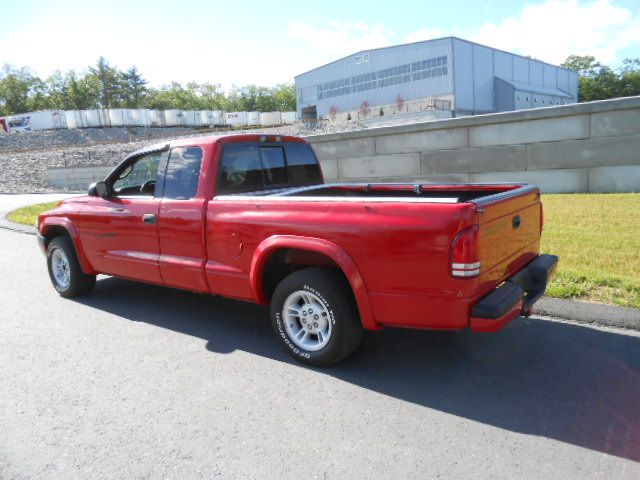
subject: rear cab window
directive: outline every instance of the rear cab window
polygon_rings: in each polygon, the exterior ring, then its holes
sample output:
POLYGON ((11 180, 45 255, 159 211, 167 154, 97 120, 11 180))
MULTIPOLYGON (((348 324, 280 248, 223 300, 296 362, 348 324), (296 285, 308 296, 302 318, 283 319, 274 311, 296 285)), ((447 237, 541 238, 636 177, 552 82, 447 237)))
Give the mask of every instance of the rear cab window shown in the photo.
POLYGON ((274 145, 239 143, 224 146, 220 162, 218 192, 222 194, 229 193, 239 193, 297 186, 314 185, 322 182, 321 171, 315 155, 308 144, 287 143, 274 145))

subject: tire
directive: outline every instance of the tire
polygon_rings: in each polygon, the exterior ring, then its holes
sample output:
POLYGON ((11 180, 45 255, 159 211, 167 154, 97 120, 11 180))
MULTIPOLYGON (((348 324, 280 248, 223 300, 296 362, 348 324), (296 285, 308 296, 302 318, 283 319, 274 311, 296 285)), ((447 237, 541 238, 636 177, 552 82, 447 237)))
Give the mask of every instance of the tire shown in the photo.
POLYGON ((50 279, 55 289, 62 297, 69 298, 85 294, 90 292, 94 289, 96 281, 96 275, 88 275, 83 272, 80 266, 74 247, 70 238, 66 237, 56 237, 50 243, 47 250, 47 265, 50 279))
POLYGON ((316 366, 328 366, 342 359, 354 351, 361 342, 364 332, 357 310, 356 303, 349 284, 340 272, 332 269, 315 267, 301 270, 287 276, 277 285, 271 300, 271 320, 275 333, 289 354, 294 358, 306 364, 316 366))

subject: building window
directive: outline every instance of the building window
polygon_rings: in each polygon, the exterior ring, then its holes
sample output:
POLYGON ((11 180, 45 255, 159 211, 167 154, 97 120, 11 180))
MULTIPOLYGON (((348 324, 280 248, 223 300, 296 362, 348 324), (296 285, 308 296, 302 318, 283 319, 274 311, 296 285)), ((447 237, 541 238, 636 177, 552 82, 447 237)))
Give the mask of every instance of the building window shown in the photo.
MULTIPOLYGON (((421 61, 389 68, 323 83, 316 86, 316 98, 320 100, 389 86, 442 76, 448 75, 448 56, 444 55, 421 61)), ((357 63, 369 62, 370 57, 368 52, 354 56, 357 63)))

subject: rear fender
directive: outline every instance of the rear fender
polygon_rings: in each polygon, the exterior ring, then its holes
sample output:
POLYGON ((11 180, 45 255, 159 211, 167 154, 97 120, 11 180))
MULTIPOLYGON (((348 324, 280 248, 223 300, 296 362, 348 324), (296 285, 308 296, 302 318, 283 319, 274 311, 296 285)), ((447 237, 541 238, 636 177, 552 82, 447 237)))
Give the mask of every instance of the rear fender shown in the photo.
POLYGON ((40 225, 39 230, 40 235, 46 238, 51 238, 50 236, 55 228, 63 228, 67 232, 73 243, 79 263, 83 272, 90 275, 97 273, 92 268, 85 254, 80 241, 78 233, 72 222, 68 218, 62 217, 46 217, 40 225))
POLYGON ((355 297, 363 327, 370 330, 377 330, 381 328, 375 321, 364 281, 357 267, 349 255, 337 245, 331 242, 316 238, 285 235, 275 235, 261 242, 254 253, 250 274, 250 281, 254 297, 258 303, 264 304, 268 303, 262 284, 262 277, 264 268, 271 254, 281 248, 295 248, 320 253, 332 259, 340 268, 349 282, 355 297))

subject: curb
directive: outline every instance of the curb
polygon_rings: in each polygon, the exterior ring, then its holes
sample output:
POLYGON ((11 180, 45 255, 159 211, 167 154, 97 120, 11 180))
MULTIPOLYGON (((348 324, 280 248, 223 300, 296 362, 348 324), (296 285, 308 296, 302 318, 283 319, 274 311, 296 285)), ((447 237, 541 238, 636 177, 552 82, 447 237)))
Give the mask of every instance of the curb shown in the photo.
POLYGON ((540 314, 565 320, 579 323, 622 328, 640 331, 640 309, 627 307, 615 306, 567 299, 544 297, 534 305, 534 314, 540 314))
POLYGON ((0 229, 2 229, 32 235, 36 235, 36 228, 34 227, 9 221, 6 217, 13 210, 0 212, 0 229))
MULTIPOLYGON (((640 331, 640 309, 600 304, 566 299, 543 297, 534 305, 534 315, 542 315, 577 323, 611 327, 615 327, 640 331)), ((36 235, 36 228, 11 222, 5 218, 9 211, 0 212, 0 229, 8 230, 20 233, 32 235, 36 235)))

